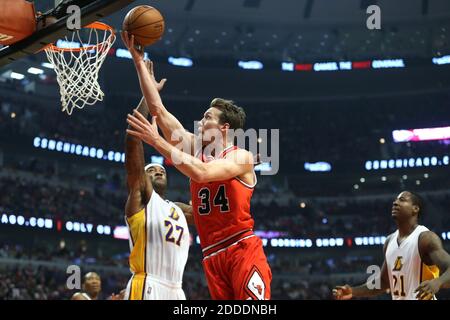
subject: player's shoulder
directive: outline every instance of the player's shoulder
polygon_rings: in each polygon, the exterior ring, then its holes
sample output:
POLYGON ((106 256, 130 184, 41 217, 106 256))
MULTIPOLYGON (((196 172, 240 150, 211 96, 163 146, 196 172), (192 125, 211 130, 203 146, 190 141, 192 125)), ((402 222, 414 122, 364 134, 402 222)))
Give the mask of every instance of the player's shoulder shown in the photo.
POLYGON ((164 200, 170 207, 174 207, 176 209, 180 210, 182 213, 183 211, 180 206, 179 206, 174 202, 170 200, 166 199, 164 200))
POLYGON ((386 237, 385 243, 388 244, 395 235, 396 234, 396 230, 395 232, 393 232, 386 237))
POLYGON ((388 246, 391 241, 394 237, 396 233, 396 231, 392 233, 387 236, 386 239, 384 243, 384 251, 386 252, 388 246))
POLYGON ((426 228, 424 230, 420 232, 418 240, 420 246, 421 244, 426 245, 432 243, 437 243, 441 242, 440 237, 434 232, 426 228))
POLYGON ((239 164, 249 164, 253 165, 254 163, 254 158, 253 154, 249 151, 245 149, 239 148, 235 148, 235 149, 229 152, 224 157, 228 160, 232 160, 238 163, 239 164))
POLYGON ((81 292, 76 292, 76 294, 75 292, 71 298, 71 300, 87 300, 81 292))
POLYGON ((441 238, 434 232, 430 230, 426 229, 419 234, 418 241, 418 248, 421 259, 425 261, 426 264, 430 263, 429 262, 429 253, 436 250, 442 249, 443 245, 442 244, 441 238))
POLYGON ((150 195, 149 202, 157 202, 155 201, 160 202, 167 203, 168 200, 165 200, 153 189, 150 195))

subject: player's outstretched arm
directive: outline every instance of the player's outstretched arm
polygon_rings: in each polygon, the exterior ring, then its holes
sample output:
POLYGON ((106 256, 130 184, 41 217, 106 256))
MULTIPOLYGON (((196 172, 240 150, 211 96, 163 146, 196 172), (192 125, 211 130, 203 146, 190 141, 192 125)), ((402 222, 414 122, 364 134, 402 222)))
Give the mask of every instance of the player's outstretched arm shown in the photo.
POLYGON ((127 133, 137 137, 151 145, 163 156, 171 159, 176 168, 185 175, 197 182, 211 182, 225 180, 240 176, 250 171, 253 171, 254 161, 252 154, 245 150, 238 150, 234 152, 235 156, 234 160, 226 159, 220 159, 205 163, 199 159, 181 151, 168 143, 159 135, 155 117, 154 116, 151 123, 141 115, 138 112, 133 115, 129 115, 127 120, 132 129, 128 129, 127 133))
POLYGON ((195 223, 194 219, 192 206, 184 203, 179 202, 175 202, 176 205, 182 210, 185 217, 189 225, 194 225, 195 223))
POLYGON ((444 250, 441 239, 433 232, 427 231, 422 233, 421 234, 419 240, 419 252, 423 262, 428 265, 435 265, 439 268, 441 276, 435 279, 423 281, 415 290, 417 299, 424 300, 432 299, 435 294, 442 288, 450 288, 450 255, 444 250))
POLYGON ((385 263, 384 261, 382 269, 380 283, 382 288, 369 288, 367 283, 357 286, 352 287, 347 284, 343 286, 337 286, 332 290, 333 295, 336 300, 348 300, 354 298, 360 298, 365 297, 365 298, 378 296, 386 293, 387 289, 389 288, 389 284, 383 281, 383 267, 387 275, 385 263))
POLYGON ((150 112, 152 116, 158 116, 158 124, 160 127, 166 140, 174 146, 179 145, 179 146, 186 145, 190 146, 191 152, 193 152, 194 136, 193 134, 185 130, 181 123, 166 109, 162 102, 159 92, 163 87, 166 79, 164 79, 158 83, 155 79, 153 71, 153 65, 151 61, 149 66, 145 66, 144 55, 143 51, 139 51, 135 48, 133 35, 129 36, 126 31, 121 34, 123 42, 124 42, 131 54, 138 74, 141 90, 146 100, 150 112), (183 140, 183 144, 179 143, 183 140))
MULTIPOLYGON (((139 212, 149 201, 153 189, 151 183, 145 173, 144 168, 145 165, 143 144, 141 140, 127 133, 125 134, 125 162, 128 196, 125 208, 126 217, 130 217, 139 212)), ((136 110, 142 117, 148 117, 148 110, 144 98, 142 98, 136 110)))
POLYGON ((336 300, 348 300, 354 298, 361 298, 365 297, 366 298, 378 296, 384 294, 386 294, 388 287, 382 284, 381 288, 369 288, 366 283, 358 286, 352 287, 347 284, 343 286, 336 286, 333 290, 333 295, 336 300))
MULTIPOLYGON (((380 295, 385 294, 389 288, 389 281, 386 263, 387 262, 383 261, 379 282, 380 284, 380 288, 369 288, 367 283, 362 284, 358 286, 353 287, 349 285, 340 286, 336 286, 332 291, 333 295, 336 300, 348 300, 353 298, 366 297, 372 297, 380 295)), ((386 238, 383 249, 384 257, 386 254, 387 246, 391 237, 391 235, 386 238)))
MULTIPOLYGON (((165 139, 175 146, 180 143, 180 139, 183 139, 191 148, 191 155, 193 150, 194 135, 186 130, 176 117, 167 110, 162 102, 160 104, 156 103, 149 104, 149 111, 152 116, 158 116, 157 121, 158 125, 162 131, 165 139)), ((148 61, 148 68, 152 82, 159 92, 163 89, 164 83, 168 80, 163 79, 158 83, 155 78, 153 65, 153 61, 148 61)))

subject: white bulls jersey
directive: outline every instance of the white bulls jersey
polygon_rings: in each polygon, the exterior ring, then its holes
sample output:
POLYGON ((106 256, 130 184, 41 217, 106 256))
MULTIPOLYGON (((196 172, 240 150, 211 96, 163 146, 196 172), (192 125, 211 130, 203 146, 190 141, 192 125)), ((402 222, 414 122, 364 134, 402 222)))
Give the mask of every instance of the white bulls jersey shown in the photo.
POLYGON ((140 300, 170 300, 186 299, 181 287, 184 269, 187 261, 190 237, 186 219, 181 209, 172 202, 162 199, 154 190, 146 207, 136 214, 126 220, 129 229, 130 255, 129 259, 130 269, 133 274, 127 286, 125 299, 140 300))
POLYGON ((393 300, 416 300, 414 291, 422 281, 437 278, 439 275, 439 269, 435 266, 428 266, 422 262, 419 252, 418 241, 421 233, 430 230, 420 224, 408 237, 404 239, 399 246, 397 240, 399 232, 398 229, 392 236, 387 246, 386 255, 386 262, 389 278, 391 295, 393 300))

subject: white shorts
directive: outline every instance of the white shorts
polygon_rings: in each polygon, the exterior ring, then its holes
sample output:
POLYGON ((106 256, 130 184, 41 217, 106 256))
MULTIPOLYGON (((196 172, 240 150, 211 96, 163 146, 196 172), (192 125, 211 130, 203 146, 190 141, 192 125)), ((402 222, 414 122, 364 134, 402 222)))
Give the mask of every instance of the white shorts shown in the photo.
POLYGON ((163 280, 149 275, 145 276, 145 275, 136 274, 132 276, 127 285, 124 300, 186 300, 186 297, 182 288, 181 283, 174 283, 163 280))

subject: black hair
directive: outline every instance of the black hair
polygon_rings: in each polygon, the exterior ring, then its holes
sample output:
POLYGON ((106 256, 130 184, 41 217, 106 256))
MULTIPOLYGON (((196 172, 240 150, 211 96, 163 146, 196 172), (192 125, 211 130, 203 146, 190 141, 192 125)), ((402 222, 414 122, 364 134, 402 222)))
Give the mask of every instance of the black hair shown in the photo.
POLYGON ((418 215, 419 217, 423 217, 424 211, 424 201, 422 197, 418 194, 414 192, 410 191, 406 191, 411 195, 411 199, 414 206, 415 205, 419 207, 419 211, 418 215))
POLYGON ((95 274, 100 278, 99 274, 95 272, 91 271, 89 272, 88 272, 83 276, 83 280, 82 284, 85 284, 86 283, 88 274, 93 273, 95 274))

